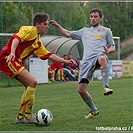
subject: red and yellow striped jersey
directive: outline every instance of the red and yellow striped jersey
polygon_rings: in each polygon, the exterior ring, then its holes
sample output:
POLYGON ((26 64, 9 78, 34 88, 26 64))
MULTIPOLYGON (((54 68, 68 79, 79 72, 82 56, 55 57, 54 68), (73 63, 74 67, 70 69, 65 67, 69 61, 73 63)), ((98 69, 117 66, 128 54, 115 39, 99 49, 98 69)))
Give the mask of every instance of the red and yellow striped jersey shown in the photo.
POLYGON ((40 39, 40 35, 38 35, 38 32, 36 27, 34 26, 22 26, 19 30, 18 32, 14 33, 14 34, 9 40, 7 44, 5 45, 0 53, 0 56, 5 55, 9 56, 8 55, 10 54, 12 42, 14 38, 17 38, 19 41, 19 45, 17 47, 15 54, 16 58, 18 58, 19 62, 22 62, 30 56, 30 55, 35 54, 39 57, 44 60, 48 58, 52 53, 47 50, 44 45, 40 39))

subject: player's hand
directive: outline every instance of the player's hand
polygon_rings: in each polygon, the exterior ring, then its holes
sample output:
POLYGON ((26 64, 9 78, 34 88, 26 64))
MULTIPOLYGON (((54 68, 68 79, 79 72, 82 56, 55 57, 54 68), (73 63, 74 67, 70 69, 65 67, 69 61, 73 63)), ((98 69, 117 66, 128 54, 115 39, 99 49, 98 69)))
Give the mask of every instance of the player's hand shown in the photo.
POLYGON ((61 26, 54 20, 50 20, 49 23, 50 24, 56 27, 57 27, 61 26))
POLYGON ((108 53, 110 52, 108 47, 104 45, 103 45, 105 52, 108 53))
POLYGON ((70 60, 65 60, 66 65, 67 64, 71 64, 73 62, 70 60))
POLYGON ((74 63, 72 64, 77 65, 76 61, 75 61, 72 59, 70 59, 71 63, 74 63))
POLYGON ((66 64, 71 64, 74 63, 72 64, 77 65, 77 63, 72 59, 68 60, 65 60, 66 64))
POLYGON ((15 58, 15 54, 12 54, 12 53, 7 57, 6 62, 9 62, 11 59, 13 61, 15 58))

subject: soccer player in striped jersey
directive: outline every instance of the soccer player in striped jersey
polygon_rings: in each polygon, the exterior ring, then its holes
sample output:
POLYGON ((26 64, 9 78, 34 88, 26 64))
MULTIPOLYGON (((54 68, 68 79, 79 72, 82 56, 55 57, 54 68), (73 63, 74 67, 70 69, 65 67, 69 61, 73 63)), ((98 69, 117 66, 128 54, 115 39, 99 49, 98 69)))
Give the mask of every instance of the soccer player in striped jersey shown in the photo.
POLYGON ((23 61, 33 54, 35 54, 40 58, 43 60, 49 59, 55 61, 63 63, 70 63, 74 61, 70 60, 66 60, 52 53, 46 49, 44 45, 40 39, 40 34, 46 34, 49 27, 49 15, 45 13, 36 13, 33 19, 33 26, 22 26, 17 32, 12 35, 6 45, 5 45, 0 53, 0 70, 8 76, 16 79, 23 84, 26 89, 25 90, 22 96, 21 101, 20 107, 18 115, 16 119, 16 123, 20 123, 35 124, 37 123, 36 120, 35 116, 33 115, 33 111, 32 111, 35 100, 35 93, 37 84, 37 80, 33 77, 23 65, 23 61))

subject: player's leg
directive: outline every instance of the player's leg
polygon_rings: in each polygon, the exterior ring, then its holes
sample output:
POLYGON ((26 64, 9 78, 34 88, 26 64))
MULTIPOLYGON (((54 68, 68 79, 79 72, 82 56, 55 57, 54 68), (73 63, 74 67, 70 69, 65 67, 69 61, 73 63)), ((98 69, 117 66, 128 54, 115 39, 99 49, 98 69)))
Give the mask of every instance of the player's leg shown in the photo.
POLYGON ((27 123, 36 123, 36 121, 32 113, 33 113, 32 110, 34 104, 35 98, 35 93, 37 82, 35 78, 25 69, 26 70, 24 70, 17 76, 17 80, 19 80, 26 88, 26 89, 22 96, 20 108, 19 113, 17 118, 19 119, 20 118, 24 117, 28 120, 27 123))
POLYGON ((78 85, 78 91, 81 97, 84 101, 90 108, 92 110, 84 117, 87 119, 92 117, 98 114, 99 113, 96 106, 93 101, 91 95, 88 93, 87 88, 89 81, 86 79, 81 79, 81 80, 78 85))
POLYGON ((53 70, 49 70, 48 73, 48 77, 50 81, 54 81, 55 73, 53 70))
POLYGON ((63 72, 68 75, 68 76, 71 81, 75 81, 76 79, 75 75, 71 73, 71 71, 70 70, 66 68, 62 68, 63 72))
POLYGON ((60 69, 61 73, 61 77, 62 81, 65 81, 64 77, 64 73, 62 69, 60 69))
POLYGON ((18 115, 16 119, 16 123, 18 124, 21 123, 25 123, 24 117, 25 113, 25 103, 24 105, 25 101, 25 96, 26 92, 25 94, 26 90, 24 90, 24 91, 21 98, 21 102, 18 115))
POLYGON ((1 69, 4 73, 10 77, 15 77, 25 86, 26 90, 23 94, 21 100, 20 112, 18 113, 22 114, 18 116, 16 120, 16 123, 23 123, 24 121, 23 116, 24 118, 25 112, 27 113, 26 117, 29 118, 31 117, 32 111, 32 107, 34 103, 35 92, 36 88, 37 82, 33 76, 26 70, 22 63, 18 62, 19 61, 15 58, 14 60, 10 60, 7 64, 6 59, 6 57, 2 57, 4 58, 0 60, 1 68, 1 69))
POLYGON ((104 91, 104 95, 108 95, 113 93, 113 90, 111 89, 109 89, 109 70, 106 56, 100 55, 98 58, 98 63, 100 64, 101 68, 101 74, 103 78, 103 83, 104 91))
POLYGON ((61 73, 60 69, 58 69, 57 74, 57 80, 60 81, 61 81, 61 73))

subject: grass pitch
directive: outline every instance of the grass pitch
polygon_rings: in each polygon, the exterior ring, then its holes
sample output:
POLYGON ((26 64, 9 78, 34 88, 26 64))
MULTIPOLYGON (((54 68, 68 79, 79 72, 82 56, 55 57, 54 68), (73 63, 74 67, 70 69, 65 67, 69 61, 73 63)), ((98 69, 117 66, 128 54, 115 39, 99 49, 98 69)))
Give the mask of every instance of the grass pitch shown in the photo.
POLYGON ((94 102, 97 106, 100 112, 99 115, 91 119, 84 119, 84 116, 90 111, 87 105, 83 101, 80 97, 77 91, 77 82, 53 83, 46 84, 42 84, 37 86, 36 95, 36 99, 34 107, 34 113, 43 108, 47 108, 52 112, 53 116, 53 121, 47 126, 30 125, 20 124, 15 124, 15 119, 17 115, 19 107, 21 96, 23 92, 24 88, 23 86, 8 87, 0 88, 0 131, 58 131, 108 131, 109 129, 115 131, 132 131, 133 129, 133 77, 125 78, 120 78, 119 79, 115 78, 110 81, 110 86, 114 91, 113 95, 107 96, 103 95, 102 81, 95 80, 90 82, 89 87, 88 85, 88 90, 92 96, 94 102))

